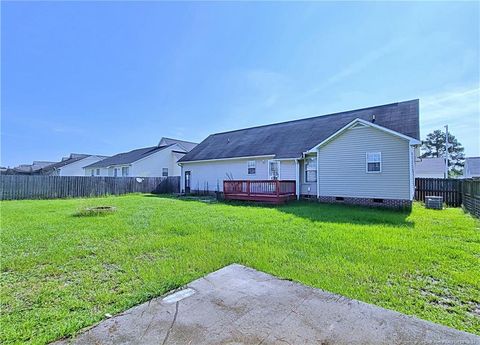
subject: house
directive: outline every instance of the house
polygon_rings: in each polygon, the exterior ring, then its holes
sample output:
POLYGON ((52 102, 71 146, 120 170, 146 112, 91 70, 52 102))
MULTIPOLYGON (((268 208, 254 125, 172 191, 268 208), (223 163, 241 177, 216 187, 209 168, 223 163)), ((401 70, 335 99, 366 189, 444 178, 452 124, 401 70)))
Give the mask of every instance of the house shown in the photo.
POLYGON ((298 120, 231 131, 211 135, 179 160, 181 168, 181 189, 185 192, 199 191, 224 192, 225 198, 267 201, 270 196, 274 203, 293 197, 315 198, 322 202, 338 202, 368 205, 382 205, 392 207, 410 207, 414 196, 414 175, 415 149, 421 144, 419 140, 419 100, 412 100, 298 120))
POLYGON ((47 167, 49 165, 54 164, 57 162, 41 161, 33 161, 33 163, 31 164, 21 164, 13 168, 5 168, 1 170, 1 174, 4 175, 29 175, 36 174, 43 168, 47 167))
POLYGON ((445 178, 445 157, 433 157, 431 158, 417 158, 415 165, 415 177, 422 178, 445 178))
POLYGON ((157 146, 136 149, 128 152, 120 153, 103 160, 84 167, 84 175, 88 176, 141 177, 180 176, 180 168, 176 162, 194 147, 196 143, 168 138, 162 138, 157 146))
POLYGON ((108 157, 105 156, 86 154, 71 153, 68 157, 63 157, 61 161, 56 163, 47 165, 36 172, 36 174, 56 176, 84 176, 84 172, 83 167, 102 160, 108 157))
POLYGON ((480 178, 480 157, 467 157, 465 160, 464 167, 463 178, 480 178))

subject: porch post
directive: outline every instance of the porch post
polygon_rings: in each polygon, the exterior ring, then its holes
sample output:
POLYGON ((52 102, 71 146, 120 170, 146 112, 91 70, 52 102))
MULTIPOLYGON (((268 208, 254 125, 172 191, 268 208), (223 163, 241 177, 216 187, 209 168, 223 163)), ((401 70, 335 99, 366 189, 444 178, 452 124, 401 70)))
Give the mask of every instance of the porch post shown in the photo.
POLYGON ((295 179, 296 184, 295 185, 295 189, 297 200, 301 199, 300 198, 300 166, 298 158, 297 160, 296 158, 295 163, 296 168, 295 170, 296 174, 295 179))
POLYGON ((183 194, 183 186, 184 188, 183 181, 183 164, 179 164, 181 170, 180 175, 180 180, 179 193, 182 194, 183 194))

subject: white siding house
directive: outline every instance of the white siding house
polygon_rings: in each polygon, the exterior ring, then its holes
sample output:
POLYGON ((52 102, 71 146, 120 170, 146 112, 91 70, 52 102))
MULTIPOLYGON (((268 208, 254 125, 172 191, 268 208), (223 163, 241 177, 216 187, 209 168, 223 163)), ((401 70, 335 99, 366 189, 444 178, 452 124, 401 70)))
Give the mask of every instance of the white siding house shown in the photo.
POLYGON ((84 171, 83 167, 100 161, 106 158, 105 156, 99 156, 93 155, 85 158, 59 168, 59 172, 58 175, 61 176, 84 176, 84 171))
POLYGON ((117 154, 102 161, 84 167, 84 175, 89 176, 131 177, 156 177, 179 176, 182 171, 176 162, 187 153, 186 147, 195 147, 195 143, 190 143, 188 146, 186 141, 172 142, 176 139, 168 139, 168 143, 165 145, 165 138, 161 138, 160 145, 137 149, 127 152, 117 154))
POLYGON ((48 165, 41 169, 39 173, 44 175, 65 176, 85 176, 84 167, 101 161, 108 157, 99 155, 80 154, 76 154, 72 153, 70 156, 66 157, 61 161, 53 164, 48 165))
POLYGON ((480 157, 467 157, 465 160, 463 176, 461 177, 466 178, 480 178, 480 157))
MULTIPOLYGON (((289 189, 294 180, 296 197, 310 197, 325 202, 340 202, 392 207, 410 207, 414 194, 415 153, 419 145, 418 100, 414 100, 318 117, 215 134, 210 136, 178 161, 181 167, 181 189, 187 193, 194 191, 224 192, 224 182, 233 189, 233 193, 246 193, 245 189, 253 183, 245 184, 241 181, 278 180, 285 181, 284 187, 289 189)), ((248 192, 249 197, 257 192, 248 192)), ((259 186, 260 182, 253 185, 259 186)))

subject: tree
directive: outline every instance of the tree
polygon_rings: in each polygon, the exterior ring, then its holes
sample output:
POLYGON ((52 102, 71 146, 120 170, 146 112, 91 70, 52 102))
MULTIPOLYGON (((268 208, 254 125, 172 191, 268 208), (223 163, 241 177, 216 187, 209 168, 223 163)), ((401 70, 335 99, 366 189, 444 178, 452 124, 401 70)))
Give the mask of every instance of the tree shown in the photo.
MULTIPOLYGON (((465 158, 463 145, 458 141, 455 136, 449 133, 448 137, 449 147, 449 176, 452 177, 462 175, 465 158)), ((426 139, 422 143, 422 153, 421 158, 441 157, 445 157, 445 132, 440 130, 436 130, 427 135, 426 139)))

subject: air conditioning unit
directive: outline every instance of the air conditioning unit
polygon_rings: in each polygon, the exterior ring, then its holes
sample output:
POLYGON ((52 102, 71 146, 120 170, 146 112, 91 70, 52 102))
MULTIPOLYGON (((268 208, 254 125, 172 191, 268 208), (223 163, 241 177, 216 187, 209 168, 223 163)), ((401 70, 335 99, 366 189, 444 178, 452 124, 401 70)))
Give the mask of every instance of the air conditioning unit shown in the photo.
POLYGON ((440 210, 443 209, 443 197, 441 196, 426 196, 425 199, 425 207, 428 209, 436 209, 440 210))

